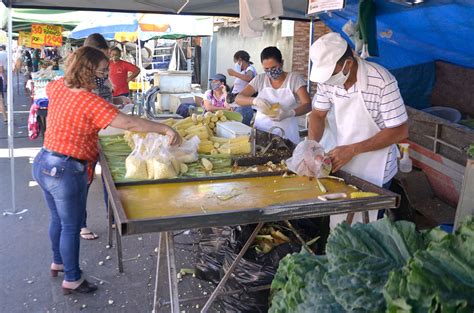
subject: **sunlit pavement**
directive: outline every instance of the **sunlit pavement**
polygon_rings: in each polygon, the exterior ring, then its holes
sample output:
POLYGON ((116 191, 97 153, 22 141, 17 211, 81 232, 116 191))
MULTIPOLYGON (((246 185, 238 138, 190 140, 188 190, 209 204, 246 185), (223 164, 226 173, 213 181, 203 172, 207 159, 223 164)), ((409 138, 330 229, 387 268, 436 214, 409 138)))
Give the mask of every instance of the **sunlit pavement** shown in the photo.
MULTIPOLYGON (((92 185, 89 194, 87 210, 89 228, 99 235, 99 239, 90 241, 81 240, 81 250, 80 265, 88 280, 99 285, 98 292, 90 295, 63 295, 61 289, 62 274, 55 278, 50 277, 49 268, 51 261, 50 244, 47 231, 49 218, 49 211, 43 198, 41 190, 33 180, 31 174, 31 163, 42 144, 42 137, 32 141, 28 139, 27 126, 28 113, 31 102, 20 87, 20 95, 14 91, 14 135, 16 212, 27 211, 16 215, 0 215, 0 311, 9 313, 28 312, 151 312, 153 297, 156 260, 155 249, 158 242, 158 234, 124 237, 123 243, 124 255, 124 274, 119 274, 117 267, 116 249, 106 249, 107 226, 102 187, 99 175, 92 185)), ((6 124, 0 124, 0 213, 13 212, 11 204, 11 177, 6 124)), ((192 244, 197 236, 187 235, 181 235, 174 237, 180 242, 177 246, 177 269, 193 267, 195 245, 192 244)), ((180 293, 183 297, 194 297, 208 293, 210 287, 207 282, 198 281, 188 276, 179 283, 180 293)), ((182 306, 182 310, 189 312, 198 312, 203 302, 182 306)), ((163 296, 167 294, 168 288, 166 282, 160 282, 160 291, 163 296)), ((168 312, 164 307, 161 311, 168 312)))

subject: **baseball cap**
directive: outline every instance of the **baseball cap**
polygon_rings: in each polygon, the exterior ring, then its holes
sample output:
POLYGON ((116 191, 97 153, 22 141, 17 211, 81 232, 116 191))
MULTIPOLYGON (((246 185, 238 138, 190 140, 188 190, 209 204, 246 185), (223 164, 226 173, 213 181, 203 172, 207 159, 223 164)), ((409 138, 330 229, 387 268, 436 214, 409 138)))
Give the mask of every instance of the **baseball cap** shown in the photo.
POLYGON ((331 32, 332 33, 325 34, 313 43, 310 49, 310 58, 312 62, 312 66, 310 76, 310 80, 314 82, 323 83, 329 79, 334 71, 337 61, 343 56, 347 49, 348 44, 339 33, 331 32))
POLYGON ((222 74, 215 74, 209 78, 209 81, 213 80, 226 81, 226 76, 222 74))

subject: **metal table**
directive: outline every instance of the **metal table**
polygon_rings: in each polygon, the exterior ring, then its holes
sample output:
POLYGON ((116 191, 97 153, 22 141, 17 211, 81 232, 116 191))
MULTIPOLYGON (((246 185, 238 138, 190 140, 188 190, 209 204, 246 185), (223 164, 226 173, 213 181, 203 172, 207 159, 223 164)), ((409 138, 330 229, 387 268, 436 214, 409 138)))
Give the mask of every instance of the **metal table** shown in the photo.
POLYGON ((171 312, 180 312, 174 250, 173 236, 170 232, 188 229, 258 223, 252 234, 208 300, 201 312, 207 312, 236 266, 249 247, 265 222, 321 217, 335 214, 359 212, 399 207, 399 195, 395 194, 348 174, 341 173, 340 177, 344 179, 345 183, 332 179, 321 179, 329 192, 355 192, 351 184, 364 191, 374 192, 380 195, 375 197, 329 201, 320 201, 317 197, 322 194, 317 187, 317 183, 304 177, 285 178, 278 176, 251 177, 242 175, 237 178, 223 178, 178 180, 141 185, 114 184, 105 156, 101 154, 100 159, 104 181, 108 195, 109 225, 109 245, 112 245, 112 219, 115 218, 118 261, 119 272, 123 272, 121 236, 157 232, 161 232, 158 249, 153 312, 157 312, 158 298, 158 279, 162 279, 162 275, 168 276, 171 312), (160 273, 160 262, 166 261, 168 273, 160 273), (218 194, 233 194, 229 197, 219 200, 218 194))

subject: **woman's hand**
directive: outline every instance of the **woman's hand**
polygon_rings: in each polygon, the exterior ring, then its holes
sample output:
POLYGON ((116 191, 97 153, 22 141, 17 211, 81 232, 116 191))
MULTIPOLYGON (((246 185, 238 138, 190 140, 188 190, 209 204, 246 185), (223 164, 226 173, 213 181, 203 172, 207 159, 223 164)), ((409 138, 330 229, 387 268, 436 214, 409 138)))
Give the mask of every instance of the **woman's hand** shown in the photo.
POLYGON ((170 145, 174 146, 175 145, 179 146, 182 142, 182 139, 178 133, 172 128, 168 126, 166 127, 165 134, 169 137, 170 143, 170 145))
POLYGON ((221 89, 224 96, 227 97, 227 89, 226 84, 225 86, 224 84, 220 86, 220 90, 221 89))

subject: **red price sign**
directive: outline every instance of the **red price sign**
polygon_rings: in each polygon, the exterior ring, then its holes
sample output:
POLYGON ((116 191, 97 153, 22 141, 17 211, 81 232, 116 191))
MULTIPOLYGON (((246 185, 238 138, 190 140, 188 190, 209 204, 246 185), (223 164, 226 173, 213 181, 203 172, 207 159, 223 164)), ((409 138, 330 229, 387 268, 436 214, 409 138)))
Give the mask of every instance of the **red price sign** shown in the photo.
POLYGON ((36 45, 51 46, 62 46, 62 26, 58 26, 38 24, 32 24, 31 39, 31 43, 36 45))

